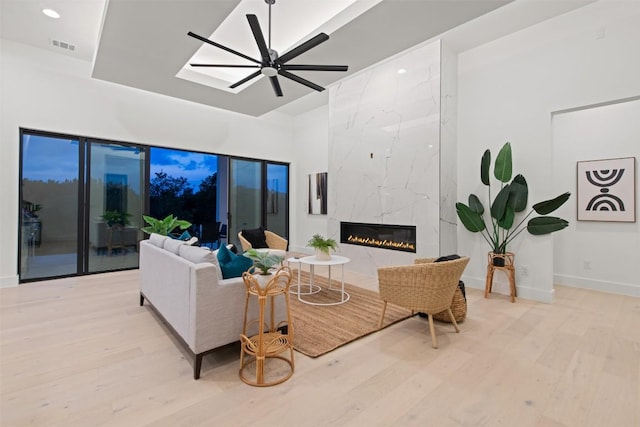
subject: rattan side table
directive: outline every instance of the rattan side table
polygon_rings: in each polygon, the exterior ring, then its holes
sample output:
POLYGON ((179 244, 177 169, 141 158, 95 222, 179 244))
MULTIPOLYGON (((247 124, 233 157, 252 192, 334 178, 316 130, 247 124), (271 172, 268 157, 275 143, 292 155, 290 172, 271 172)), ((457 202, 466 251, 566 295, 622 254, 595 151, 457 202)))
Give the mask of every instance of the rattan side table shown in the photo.
POLYGON ((282 267, 273 274, 266 283, 262 283, 257 277, 247 272, 243 273, 243 278, 246 288, 246 296, 243 332, 240 337, 241 346, 240 365, 239 375, 242 381, 252 386, 270 386, 282 383, 291 377, 294 371, 293 325, 291 319, 289 300, 289 288, 291 281, 291 272, 289 267, 282 267), (276 360, 285 361, 283 370, 274 369, 274 374, 265 379, 266 364, 270 360, 276 360), (286 305, 286 319, 275 319, 275 308, 276 298, 283 298, 286 305), (259 316, 255 319, 248 319, 249 306, 251 298, 258 298, 259 316), (257 325, 257 334, 248 337, 247 332, 253 325, 257 325), (267 300, 269 301, 270 313, 266 313, 267 300), (288 349, 289 359, 283 355, 288 349))

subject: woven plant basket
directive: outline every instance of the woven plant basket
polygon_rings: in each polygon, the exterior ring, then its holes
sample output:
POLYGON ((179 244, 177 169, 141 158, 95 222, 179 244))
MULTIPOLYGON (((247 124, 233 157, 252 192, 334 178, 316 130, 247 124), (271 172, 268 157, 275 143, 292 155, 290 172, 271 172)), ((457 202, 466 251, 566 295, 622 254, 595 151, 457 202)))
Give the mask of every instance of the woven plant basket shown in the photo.
MULTIPOLYGON (((465 319, 467 312, 467 304, 466 300, 463 295, 459 286, 455 291, 452 303, 451 310, 456 322, 461 322, 465 319)), ((433 315, 433 319, 444 322, 452 323, 446 310, 439 313, 433 315)))

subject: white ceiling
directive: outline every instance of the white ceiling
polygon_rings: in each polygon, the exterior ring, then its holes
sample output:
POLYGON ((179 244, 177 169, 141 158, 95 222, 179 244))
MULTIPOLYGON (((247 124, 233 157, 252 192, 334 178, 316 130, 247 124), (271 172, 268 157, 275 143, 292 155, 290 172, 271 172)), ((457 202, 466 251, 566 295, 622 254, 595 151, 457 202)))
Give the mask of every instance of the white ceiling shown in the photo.
MULTIPOLYGON (((326 102, 326 91, 320 93, 284 78, 279 78, 284 96, 276 98, 269 82, 264 78, 236 94, 175 77, 177 73, 201 46, 200 42, 186 35, 190 31, 208 37, 237 5, 240 0, 109 0, 107 4, 102 0, 0 0, 0 34, 2 38, 94 62, 92 77, 145 90, 254 116, 258 116, 276 109, 292 115, 326 102), (40 12, 45 7, 56 9, 62 17, 56 20, 47 17, 40 12), (76 46, 74 51, 52 46, 53 39, 76 46)), ((297 58, 292 63, 349 65, 349 72, 295 72, 300 76, 325 87, 398 53, 444 33, 451 46, 458 51, 463 51, 525 27, 584 5, 594 0, 515 0, 439 0, 360 0, 356 3, 378 3, 352 21, 330 33, 330 39, 297 58)), ((238 25, 238 31, 251 37, 249 24, 238 25)), ((286 25, 273 20, 273 30, 283 31, 286 25)), ((314 3, 340 0, 295 0, 314 3)), ((260 58, 256 48, 254 52, 243 52, 250 56, 260 58)), ((277 15, 277 2, 273 7, 273 15, 277 15)), ((266 35, 266 23, 260 22, 266 35)), ((260 7, 268 7, 260 1, 260 7)), ((308 37, 318 33, 311 31, 308 37)))

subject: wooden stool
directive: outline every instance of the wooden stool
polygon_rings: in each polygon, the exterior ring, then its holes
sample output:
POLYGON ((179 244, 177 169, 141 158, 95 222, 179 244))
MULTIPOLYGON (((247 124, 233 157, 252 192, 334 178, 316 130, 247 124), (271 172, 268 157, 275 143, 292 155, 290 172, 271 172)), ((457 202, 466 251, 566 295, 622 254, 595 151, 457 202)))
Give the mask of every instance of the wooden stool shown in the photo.
POLYGON ((279 384, 290 378, 294 372, 293 335, 289 302, 289 289, 291 281, 291 272, 289 267, 282 267, 270 277, 267 283, 261 283, 254 275, 247 272, 243 273, 243 278, 246 288, 246 299, 243 332, 240 337, 241 345, 240 366, 239 375, 242 381, 252 386, 269 386, 279 384), (276 359, 284 361, 289 365, 283 374, 270 381, 265 381, 265 365, 269 359, 276 359), (284 298, 286 306, 286 319, 282 319, 276 323, 274 306, 276 297, 284 298), (248 313, 250 298, 258 297, 259 314, 257 319, 248 320, 248 313), (249 337, 246 332, 252 325, 257 325, 257 334, 249 337), (270 310, 268 322, 265 322, 265 311, 267 300, 269 300, 270 310), (288 359, 280 354, 289 349, 290 355, 288 359), (247 368, 255 365, 255 373, 249 373, 247 368))
POLYGON ((484 296, 487 298, 492 289, 493 276, 496 269, 505 271, 508 277, 510 285, 511 301, 513 304, 517 295, 515 279, 514 254, 509 252, 503 254, 490 252, 488 254, 487 276, 486 277, 485 292, 484 296), (504 266, 498 266, 494 265, 494 259, 502 259, 504 266))

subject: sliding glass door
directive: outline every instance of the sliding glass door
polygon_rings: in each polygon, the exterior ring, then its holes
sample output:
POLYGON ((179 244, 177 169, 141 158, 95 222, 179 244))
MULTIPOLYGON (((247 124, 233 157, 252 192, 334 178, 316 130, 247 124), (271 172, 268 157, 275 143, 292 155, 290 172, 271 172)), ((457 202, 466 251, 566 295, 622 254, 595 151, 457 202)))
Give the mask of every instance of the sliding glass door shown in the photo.
POLYGON ((88 259, 87 272, 95 272, 138 267, 138 243, 142 238, 142 215, 144 211, 144 152, 139 147, 91 141, 88 147, 88 170, 89 182, 87 187, 88 201, 88 259))
POLYGON ((264 228, 288 239, 288 172, 289 168, 287 164, 281 164, 263 161, 229 158, 229 164, 228 205, 229 237, 228 241, 240 248, 237 233, 243 229, 264 228))
POLYGON ((288 165, 283 164, 267 163, 266 168, 267 202, 266 200, 266 228, 271 231, 279 235, 284 237, 288 236, 288 196, 289 192, 288 177, 288 165))
POLYGON ((288 239, 289 169, 288 164, 163 148, 92 139, 32 130, 21 129, 20 172, 19 276, 21 282, 58 277, 136 268, 138 264, 138 242, 146 236, 140 229, 144 227, 143 212, 160 219, 171 213, 194 224, 188 231, 199 239, 199 244, 213 248, 226 241, 240 247, 237 235, 241 229, 263 227, 288 239))
POLYGON ((78 139, 40 135, 24 134, 22 139, 21 162, 21 171, 22 175, 20 191, 21 204, 19 262, 21 280, 77 274, 80 268, 79 263, 78 225, 79 221, 78 199, 82 189, 80 161, 82 150, 78 139))
POLYGON ((239 159, 232 159, 229 159, 228 216, 228 242, 234 244, 240 249, 241 247, 237 235, 242 229, 251 229, 256 228, 262 225, 262 214, 263 210, 262 195, 263 182, 262 177, 262 161, 239 159))
POLYGON ((27 281, 96 272, 136 268, 138 264, 138 243, 142 236, 141 229, 145 198, 144 191, 145 149, 124 144, 98 141, 33 131, 22 131, 20 200, 21 204, 19 262, 20 281, 27 281))

